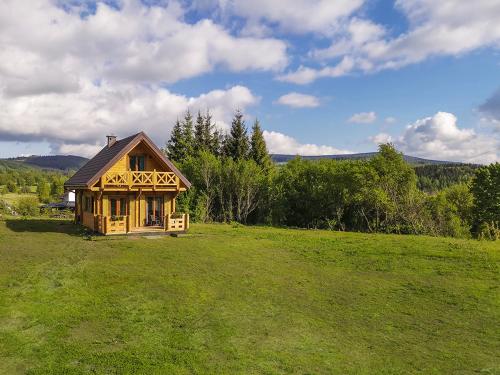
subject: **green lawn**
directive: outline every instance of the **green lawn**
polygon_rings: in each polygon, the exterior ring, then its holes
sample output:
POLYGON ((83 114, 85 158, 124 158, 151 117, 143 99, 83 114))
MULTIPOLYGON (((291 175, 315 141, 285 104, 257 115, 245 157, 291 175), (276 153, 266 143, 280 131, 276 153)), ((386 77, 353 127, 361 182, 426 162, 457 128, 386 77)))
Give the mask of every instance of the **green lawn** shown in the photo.
POLYGON ((239 374, 406 374, 411 373, 500 374, 500 292, 499 271, 500 243, 425 237, 363 234, 214 225, 194 225, 187 237, 148 239, 141 237, 95 237, 90 240, 66 220, 19 220, 0 221, 0 373, 61 374, 81 373, 115 374, 239 374))
POLYGON ((27 197, 36 197, 36 195, 31 193, 9 193, 1 195, 0 196, 0 200, 4 201, 10 205, 15 205, 18 201, 20 198, 27 197))

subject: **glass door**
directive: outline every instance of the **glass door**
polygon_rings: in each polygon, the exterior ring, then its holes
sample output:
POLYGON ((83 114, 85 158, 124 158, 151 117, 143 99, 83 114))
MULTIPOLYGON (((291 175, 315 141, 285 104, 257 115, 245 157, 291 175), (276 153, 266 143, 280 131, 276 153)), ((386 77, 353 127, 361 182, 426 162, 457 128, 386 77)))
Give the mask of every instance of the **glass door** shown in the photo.
POLYGON ((147 226, 163 226, 164 209, 163 198, 162 196, 148 196, 146 199, 146 210, 147 214, 146 223, 147 226))

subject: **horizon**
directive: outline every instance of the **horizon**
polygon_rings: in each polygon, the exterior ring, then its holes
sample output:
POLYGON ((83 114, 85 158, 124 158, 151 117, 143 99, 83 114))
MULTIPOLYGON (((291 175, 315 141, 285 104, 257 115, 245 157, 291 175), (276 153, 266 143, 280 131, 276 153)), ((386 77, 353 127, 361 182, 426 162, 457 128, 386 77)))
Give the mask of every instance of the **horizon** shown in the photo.
POLYGON ((121 138, 143 129, 162 148, 176 120, 188 109, 193 113, 209 109, 220 130, 228 130, 235 109, 243 110, 248 129, 258 117, 270 153, 307 156, 352 154, 376 152, 378 143, 392 142, 404 155, 432 160, 482 164, 500 161, 500 44, 500 0, 455 4, 452 0, 437 3, 429 0, 370 1, 290 0, 285 10, 279 1, 257 0, 250 5, 243 0, 97 1, 8 0, 0 4, 0 106, 0 158, 61 155, 91 157, 103 146, 106 133, 115 133, 121 138))
MULTIPOLYGON (((330 157, 340 158, 344 157, 347 159, 352 156, 368 155, 377 154, 379 151, 367 151, 369 152, 364 152, 344 154, 333 154, 311 155, 290 154, 270 153, 268 154, 272 157, 299 157, 308 159, 315 158, 332 158, 330 157)), ((70 154, 48 154, 44 155, 40 154, 31 154, 29 155, 21 155, 10 157, 0 158, 0 160, 9 160, 25 158, 36 157, 78 157, 86 159, 87 161, 93 158, 94 154, 89 157, 80 155, 70 154)), ((486 163, 470 163, 457 161, 443 160, 423 158, 408 154, 402 153, 404 157, 425 161, 432 162, 440 163, 461 164, 480 165, 484 165, 486 163)), ((282 163, 277 161, 273 161, 277 163, 282 163)))

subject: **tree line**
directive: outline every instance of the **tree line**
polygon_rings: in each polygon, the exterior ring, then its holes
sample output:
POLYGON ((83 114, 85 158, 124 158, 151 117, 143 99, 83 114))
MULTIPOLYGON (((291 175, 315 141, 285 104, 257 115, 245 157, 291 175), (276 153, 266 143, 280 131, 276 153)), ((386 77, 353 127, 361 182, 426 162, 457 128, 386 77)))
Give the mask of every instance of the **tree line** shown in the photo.
POLYGON ((0 195, 10 193, 36 193, 40 201, 46 203, 54 200, 58 200, 64 193, 64 183, 73 172, 52 171, 35 168, 21 166, 15 167, 7 163, 0 163, 0 195))
POLYGON ((474 177, 476 170, 481 166, 474 164, 462 164, 455 163, 451 164, 434 164, 418 165, 414 167, 417 177, 417 185, 419 189, 429 193, 433 193, 456 184, 467 183, 474 177))
MULTIPOLYGON (((377 156, 367 160, 304 160, 298 157, 282 166, 274 166, 269 155, 259 122, 256 120, 249 135, 242 113, 236 110, 229 133, 223 134, 217 129, 209 113, 197 115, 195 121, 189 112, 176 123, 165 149, 166 155, 177 164, 180 169, 193 184, 192 188, 178 197, 178 209, 190 213, 195 221, 207 222, 216 221, 274 225, 307 228, 320 228, 349 231, 440 235, 458 237, 473 236, 495 238, 500 235, 500 163, 475 169, 467 178, 451 172, 445 167, 428 167, 415 170, 391 144, 381 145, 377 156), (439 172, 444 171, 441 185, 425 188, 421 186, 422 176, 429 176, 430 181, 440 181, 439 172)), ((473 168, 463 167, 466 174, 473 168)))

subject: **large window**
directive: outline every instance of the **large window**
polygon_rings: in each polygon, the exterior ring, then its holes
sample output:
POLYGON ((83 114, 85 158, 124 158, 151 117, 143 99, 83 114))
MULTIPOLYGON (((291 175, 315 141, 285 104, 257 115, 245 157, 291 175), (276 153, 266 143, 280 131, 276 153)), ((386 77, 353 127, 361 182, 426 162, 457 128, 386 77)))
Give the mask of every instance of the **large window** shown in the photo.
POLYGON ((145 169, 145 156, 143 155, 131 155, 129 158, 130 166, 130 170, 133 171, 144 171, 145 169))
POLYGON ((127 215, 126 208, 126 198, 110 198, 110 212, 111 216, 125 216, 127 215))

